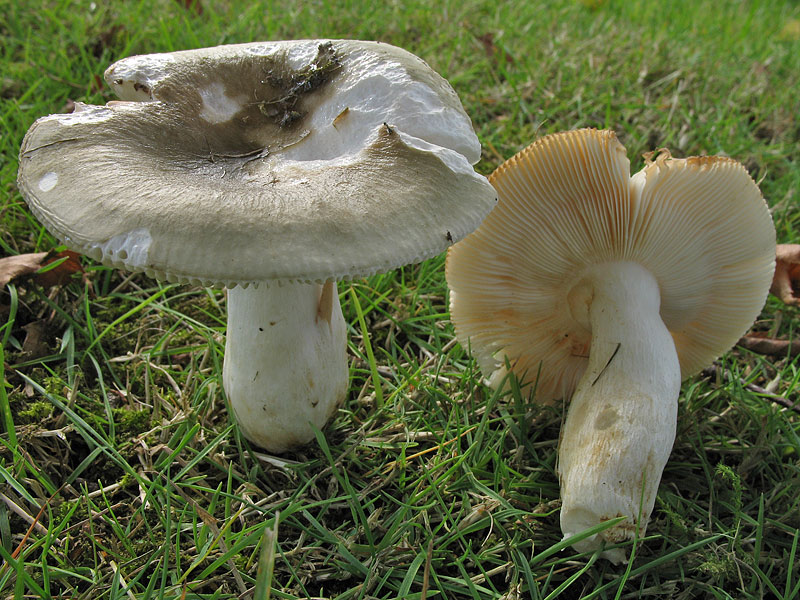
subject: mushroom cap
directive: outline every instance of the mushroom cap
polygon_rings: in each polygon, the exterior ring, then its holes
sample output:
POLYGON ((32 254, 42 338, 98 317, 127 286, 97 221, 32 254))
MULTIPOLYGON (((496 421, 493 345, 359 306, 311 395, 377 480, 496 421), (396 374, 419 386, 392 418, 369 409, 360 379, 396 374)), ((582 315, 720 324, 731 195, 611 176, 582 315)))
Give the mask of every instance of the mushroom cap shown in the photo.
POLYGON ((494 188, 470 166, 480 158, 480 144, 452 87, 416 56, 393 46, 374 42, 304 40, 244 44, 127 58, 109 67, 105 77, 123 101, 103 107, 80 105, 75 113, 46 116, 33 123, 21 147, 18 184, 33 213, 63 243, 104 263, 166 279, 214 285, 250 284, 267 280, 315 282, 366 275, 434 256, 473 230, 496 202, 494 188))
POLYGON ((677 160, 663 153, 631 178, 625 150, 613 132, 586 129, 546 136, 508 160, 489 177, 499 196, 498 204, 477 230, 449 250, 445 272, 451 291, 451 314, 459 341, 470 348, 491 384, 497 386, 506 374, 506 359, 519 381, 535 382, 536 399, 543 402, 570 397, 587 365, 592 332, 574 318, 570 303, 583 296, 575 287, 595 265, 612 261, 636 261, 649 270, 658 282, 661 295, 660 316, 673 337, 683 378, 697 371, 732 346, 760 313, 772 278, 775 254, 775 233, 770 213, 755 183, 741 164, 725 157, 695 157, 677 160))

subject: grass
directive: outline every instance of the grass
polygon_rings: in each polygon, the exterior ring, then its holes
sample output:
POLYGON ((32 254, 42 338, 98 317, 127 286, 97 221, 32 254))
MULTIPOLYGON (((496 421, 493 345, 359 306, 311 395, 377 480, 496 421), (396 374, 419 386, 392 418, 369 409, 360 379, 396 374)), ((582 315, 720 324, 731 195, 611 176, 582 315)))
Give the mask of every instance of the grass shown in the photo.
MULTIPOLYGON (((627 568, 578 555, 560 540, 555 459, 562 409, 527 405, 518 391, 500 396, 482 385, 478 368, 452 336, 442 258, 338 287, 349 329, 350 395, 332 423, 309 445, 283 457, 266 456, 240 436, 228 417, 221 382, 226 300, 220 291, 161 284, 85 262, 86 279, 46 290, 28 280, 7 286, 0 299, 3 434, 0 439, 0 593, 7 598, 573 598, 800 598, 800 426, 797 414, 746 387, 752 382, 790 400, 800 396, 800 365, 795 357, 760 356, 739 348, 721 357, 716 376, 699 375, 683 382, 676 443, 661 484, 652 522, 627 568)), ((120 3, 0 0, 0 196, 3 254, 48 250, 56 243, 31 216, 15 186, 18 150, 23 134, 37 117, 62 110, 69 99, 101 104, 113 98, 98 78, 109 63, 126 55, 263 39, 338 37, 377 39, 408 48, 453 82, 485 148, 478 170, 485 174, 541 134, 584 126, 615 128, 638 171, 641 152, 668 145, 675 156, 725 153, 745 163, 773 209, 779 242, 797 242, 800 232, 797 192, 800 185, 800 8, 791 1, 626 2, 597 0, 546 2, 343 2, 243 3, 201 1, 202 13, 169 0, 120 3)), ((799 314, 771 297, 755 327, 774 336, 792 338, 799 314)))

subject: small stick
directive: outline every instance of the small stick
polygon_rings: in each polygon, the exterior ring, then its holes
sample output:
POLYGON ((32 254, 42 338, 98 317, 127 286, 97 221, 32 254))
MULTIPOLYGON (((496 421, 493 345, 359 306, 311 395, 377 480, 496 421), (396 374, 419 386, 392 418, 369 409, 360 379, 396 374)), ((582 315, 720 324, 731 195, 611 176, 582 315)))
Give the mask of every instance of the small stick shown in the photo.
MULTIPOLYGON (((23 540, 24 543, 34 528, 41 534, 46 534, 47 530, 39 521, 46 506, 46 504, 41 507, 36 517, 34 517, 28 513, 10 498, 4 494, 0 492, 0 497, 10 510, 29 523, 30 527, 23 540)), ((15 555, 19 553, 15 551, 12 557, 16 558, 15 555)))
MULTIPOLYGON (((786 398, 772 393, 762 387, 755 384, 749 383, 740 378, 739 383, 746 389, 760 395, 785 408, 795 412, 800 413, 800 407, 797 402, 793 402, 786 398)), ((729 381, 734 381, 731 374, 722 370, 718 365, 714 364, 700 372, 706 378, 715 378, 721 375, 725 379, 729 381)))

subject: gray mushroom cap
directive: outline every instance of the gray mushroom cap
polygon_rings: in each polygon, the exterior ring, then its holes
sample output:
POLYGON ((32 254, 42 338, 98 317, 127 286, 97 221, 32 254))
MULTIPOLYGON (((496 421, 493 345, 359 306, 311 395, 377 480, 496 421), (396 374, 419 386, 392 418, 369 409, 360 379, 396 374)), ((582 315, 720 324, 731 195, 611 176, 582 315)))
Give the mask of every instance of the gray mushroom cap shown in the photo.
POLYGON ((104 263, 170 280, 229 286, 265 281, 321 281, 365 275, 434 256, 472 231, 495 204, 496 195, 491 185, 471 168, 480 156, 480 145, 453 89, 421 60, 397 47, 371 42, 305 40, 247 44, 127 58, 109 67, 105 77, 123 100, 104 107, 81 105, 76 112, 40 118, 28 131, 21 148, 18 184, 33 213, 65 244, 104 263))

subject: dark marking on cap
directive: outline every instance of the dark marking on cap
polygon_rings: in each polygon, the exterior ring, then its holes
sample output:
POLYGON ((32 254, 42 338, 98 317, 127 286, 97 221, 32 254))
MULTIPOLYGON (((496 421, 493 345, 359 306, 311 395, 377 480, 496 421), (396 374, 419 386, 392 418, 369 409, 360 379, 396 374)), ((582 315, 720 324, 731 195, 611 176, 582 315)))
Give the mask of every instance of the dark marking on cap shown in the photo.
POLYGON ((341 68, 341 60, 334 50, 332 42, 326 42, 319 45, 317 56, 309 65, 295 71, 281 69, 269 74, 265 81, 278 91, 277 98, 264 100, 258 103, 259 112, 272 119, 280 128, 290 127, 306 115, 298 107, 298 102, 306 95, 314 92, 324 86, 330 80, 332 73, 341 68))
POLYGON ((139 118, 152 119, 152 129, 141 135, 143 142, 155 147, 164 147, 172 159, 173 164, 186 164, 188 169, 199 156, 213 155, 219 164, 230 162, 230 172, 253 160, 267 157, 269 152, 292 146, 310 134, 304 124, 328 86, 343 69, 343 62, 333 42, 318 44, 316 56, 298 69, 290 65, 288 50, 269 55, 229 56, 191 63, 177 69, 152 87, 150 93, 158 102, 139 118), (234 103, 235 111, 228 120, 212 123, 201 114, 208 102, 204 96, 207 90, 212 94, 222 93, 227 101, 234 103), (152 140, 154 130, 158 139, 152 140))

